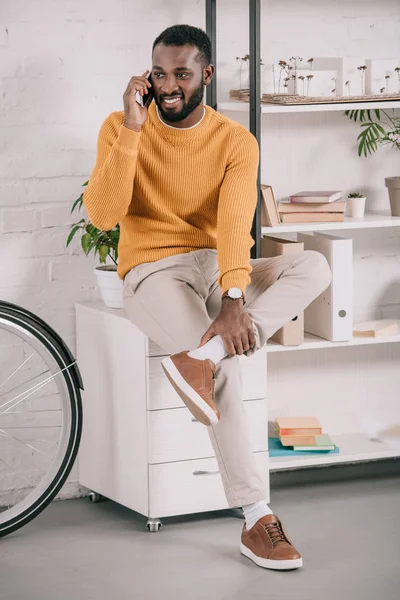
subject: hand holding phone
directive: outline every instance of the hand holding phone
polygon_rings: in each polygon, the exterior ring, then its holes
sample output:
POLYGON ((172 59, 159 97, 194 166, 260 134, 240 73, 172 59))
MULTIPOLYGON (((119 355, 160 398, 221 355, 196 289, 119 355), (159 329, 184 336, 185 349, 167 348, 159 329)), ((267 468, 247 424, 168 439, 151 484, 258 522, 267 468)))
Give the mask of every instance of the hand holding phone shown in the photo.
POLYGON ((139 132, 147 119, 148 113, 147 107, 153 98, 151 81, 147 77, 150 70, 146 70, 142 76, 133 76, 130 80, 123 96, 125 117, 124 122, 124 126, 134 131, 139 132), (142 107, 137 101, 136 98, 137 92, 142 98, 145 98, 145 102, 142 107))
POLYGON ((142 106, 148 108, 152 101, 154 97, 152 85, 151 75, 151 71, 147 77, 147 82, 149 82, 151 86, 146 93, 142 96, 142 106))

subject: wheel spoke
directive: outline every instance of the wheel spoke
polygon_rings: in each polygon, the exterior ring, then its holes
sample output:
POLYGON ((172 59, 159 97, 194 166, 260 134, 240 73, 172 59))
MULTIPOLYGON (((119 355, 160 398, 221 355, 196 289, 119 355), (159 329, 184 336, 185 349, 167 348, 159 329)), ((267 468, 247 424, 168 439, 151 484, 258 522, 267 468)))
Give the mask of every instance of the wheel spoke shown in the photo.
POLYGON ((46 370, 33 376, 29 379, 22 383, 17 385, 12 388, 1 394, 0 393, 0 398, 4 397, 4 396, 9 394, 19 388, 29 383, 38 377, 42 375, 44 375, 50 371, 51 370, 47 369, 46 370))
MULTIPOLYGON (((10 470, 14 477, 17 477, 23 480, 28 484, 30 488, 34 487, 34 486, 33 482, 29 481, 24 475, 20 473, 16 473, 5 461, 4 459, 0 458, 0 462, 1 462, 10 470)), ((20 497, 22 498, 24 497, 20 494, 18 489, 14 487, 11 487, 11 482, 7 479, 8 481, 12 490, 17 492, 20 497)))
POLYGON ((49 383, 49 382, 54 380, 56 376, 67 370, 77 363, 75 361, 63 369, 58 371, 48 378, 39 384, 37 384, 30 389, 22 393, 10 400, 6 402, 2 405, 0 405, 0 410, 9 404, 17 400, 17 402, 4 411, 0 413, 3 414, 9 411, 21 402, 49 383))
POLYGON ((40 438, 30 440, 33 442, 37 442, 54 445, 58 446, 58 442, 49 440, 40 439, 40 438))
POLYGON ((56 374, 55 374, 32 387, 4 403, 4 404, 0 405, 0 410, 9 404, 17 400, 17 402, 3 412, 0 412, 1 415, 7 412, 24 400, 43 387, 50 381, 53 380, 56 374))
POLYGON ((1 383, 0 384, 0 388, 16 374, 35 354, 35 352, 34 351, 17 369, 16 368, 12 374, 8 377, 1 383))
POLYGON ((9 434, 5 431, 2 429, 0 429, 0 433, 23 444, 24 445, 45 456, 54 460, 54 457, 42 451, 28 443, 20 439, 14 435, 9 434))

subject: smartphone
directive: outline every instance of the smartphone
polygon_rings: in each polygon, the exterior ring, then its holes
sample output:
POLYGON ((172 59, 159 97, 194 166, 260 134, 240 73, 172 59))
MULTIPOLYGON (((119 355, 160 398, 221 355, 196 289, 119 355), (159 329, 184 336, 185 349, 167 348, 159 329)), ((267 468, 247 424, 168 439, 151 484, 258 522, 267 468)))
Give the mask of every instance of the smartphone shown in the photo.
MULTIPOLYGON (((154 97, 153 90, 153 88, 150 88, 146 94, 145 94, 141 97, 142 101, 142 106, 148 108, 154 97)), ((151 75, 151 71, 147 77, 148 81, 152 84, 151 75)))

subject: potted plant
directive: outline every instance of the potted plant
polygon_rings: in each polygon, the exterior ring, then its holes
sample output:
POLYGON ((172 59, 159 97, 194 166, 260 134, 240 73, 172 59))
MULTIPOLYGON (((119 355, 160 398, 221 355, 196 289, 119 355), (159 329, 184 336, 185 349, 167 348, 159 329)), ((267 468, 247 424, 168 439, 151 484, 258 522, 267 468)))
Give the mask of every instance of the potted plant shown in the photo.
MULTIPOLYGON (((103 231, 98 229, 91 224, 89 220, 82 218, 78 222, 71 225, 71 231, 67 239, 66 246, 68 247, 72 240, 79 231, 81 232, 81 245, 86 257, 93 251, 95 256, 99 256, 100 265, 95 268, 95 273, 101 297, 106 306, 113 308, 123 308, 123 283, 117 273, 118 251, 118 246, 120 235, 120 229, 119 224, 111 230, 107 231, 103 231), (109 258, 112 264, 106 264, 109 258)), ((80 197, 73 203, 71 213, 82 208, 83 204, 83 192, 80 197)), ((82 185, 87 186, 88 181, 82 185)))
POLYGON ((348 204, 350 216, 354 218, 363 218, 365 211, 366 197, 359 192, 352 192, 348 194, 348 204))
MULTIPOLYGON (((390 145, 395 149, 400 150, 400 117, 391 117, 386 111, 377 109, 373 111, 369 110, 356 110, 346 111, 345 115, 356 122, 360 121, 362 130, 357 139, 358 143, 358 155, 367 157, 368 154, 372 155, 381 146, 390 145)), ((385 184, 389 191, 390 206, 392 216, 400 216, 400 176, 385 177, 385 184)))
POLYGON ((390 177, 385 177, 385 184, 388 189, 392 216, 400 216, 400 176, 394 176, 390 177))

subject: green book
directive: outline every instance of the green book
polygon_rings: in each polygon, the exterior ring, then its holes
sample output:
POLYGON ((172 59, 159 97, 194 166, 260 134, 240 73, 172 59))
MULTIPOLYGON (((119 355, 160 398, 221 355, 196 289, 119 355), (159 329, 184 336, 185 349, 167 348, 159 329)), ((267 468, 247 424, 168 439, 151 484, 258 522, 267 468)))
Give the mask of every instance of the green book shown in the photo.
POLYGON ((293 446, 293 450, 298 451, 325 451, 334 450, 336 446, 335 445, 332 440, 328 434, 324 434, 315 436, 315 445, 299 446, 293 446))
POLYGON ((298 451, 293 450, 293 448, 288 446, 283 446, 278 438, 268 438, 268 452, 270 457, 279 457, 283 456, 288 457, 295 456, 299 457, 300 456, 304 457, 309 456, 315 456, 316 452, 318 452, 321 454, 335 454, 339 453, 339 449, 336 445, 334 450, 325 450, 318 447, 313 447, 313 450, 311 452, 306 450, 298 451))

